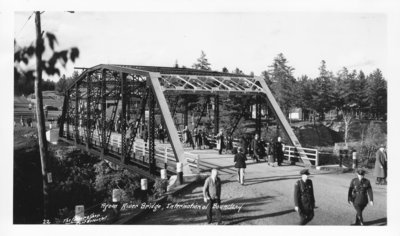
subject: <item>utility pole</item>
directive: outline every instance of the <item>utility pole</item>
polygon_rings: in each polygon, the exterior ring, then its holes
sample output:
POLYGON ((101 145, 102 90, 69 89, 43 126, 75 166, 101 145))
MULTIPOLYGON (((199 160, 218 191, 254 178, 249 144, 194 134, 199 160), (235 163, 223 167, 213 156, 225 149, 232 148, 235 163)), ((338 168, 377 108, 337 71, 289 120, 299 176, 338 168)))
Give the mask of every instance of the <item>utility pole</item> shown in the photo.
POLYGON ((36 71, 37 75, 34 82, 36 102, 37 127, 38 131, 39 148, 40 152, 41 164, 42 177, 43 185, 43 199, 44 203, 43 210, 43 217, 44 221, 49 220, 49 215, 50 211, 49 206, 49 188, 48 183, 50 179, 51 182, 51 177, 48 176, 47 171, 47 159, 48 161, 47 145, 44 114, 43 109, 43 101, 41 89, 42 73, 42 52, 44 51, 44 47, 41 30, 40 11, 36 11, 35 14, 36 36, 36 71))

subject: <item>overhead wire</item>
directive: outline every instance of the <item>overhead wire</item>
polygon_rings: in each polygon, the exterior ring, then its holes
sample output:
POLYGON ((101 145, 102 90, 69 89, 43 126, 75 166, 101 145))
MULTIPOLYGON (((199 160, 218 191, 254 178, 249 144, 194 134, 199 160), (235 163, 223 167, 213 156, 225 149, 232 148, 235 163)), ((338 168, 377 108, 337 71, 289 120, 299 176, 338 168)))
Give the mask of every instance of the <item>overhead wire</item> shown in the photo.
POLYGON ((19 36, 25 27, 27 23, 30 19, 34 13, 33 11, 32 13, 25 22, 24 24, 18 33, 16 37, 16 38, 19 37, 19 36))

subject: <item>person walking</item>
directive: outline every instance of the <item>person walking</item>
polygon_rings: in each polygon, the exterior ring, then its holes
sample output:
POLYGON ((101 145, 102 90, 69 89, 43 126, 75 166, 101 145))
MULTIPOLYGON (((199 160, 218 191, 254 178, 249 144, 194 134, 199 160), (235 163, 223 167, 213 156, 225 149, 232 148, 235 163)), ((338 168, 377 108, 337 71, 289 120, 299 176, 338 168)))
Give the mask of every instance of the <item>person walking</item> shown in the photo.
POLYGON ((362 169, 358 169, 357 172, 357 178, 352 179, 348 192, 348 201, 355 209, 357 213, 356 214, 356 219, 354 224, 352 225, 364 225, 364 223, 362 213, 369 201, 372 207, 373 205, 373 194, 371 185, 369 180, 364 177, 365 173, 366 172, 362 169))
POLYGON ((386 179, 387 175, 387 154, 385 150, 384 145, 381 145, 379 149, 377 150, 376 155, 375 166, 374 171, 374 175, 376 178, 376 184, 379 185, 386 185, 387 183, 386 179))
POLYGON ((235 154, 234 159, 235 164, 235 168, 237 168, 238 174, 238 182, 242 185, 244 185, 244 178, 246 165, 246 161, 247 159, 244 153, 243 152, 243 148, 241 147, 239 147, 238 152, 239 153, 235 154))
POLYGON ((312 181, 308 178, 310 174, 308 169, 304 169, 300 171, 301 179, 296 182, 294 189, 294 197, 295 211, 299 212, 300 220, 299 225, 305 225, 313 219, 314 215, 315 202, 313 186, 312 181))
POLYGON ((275 159, 277 162, 278 166, 282 166, 281 165, 283 161, 283 155, 284 157, 283 149, 283 145, 281 141, 281 137, 278 137, 276 143, 275 141, 273 150, 275 159))
POLYGON ((217 143, 217 149, 219 149, 219 153, 221 156, 222 152, 222 149, 226 148, 225 147, 224 138, 223 129, 220 129, 219 133, 215 136, 217 143))
POLYGON ((203 192, 204 202, 207 203, 207 223, 210 224, 212 223, 212 209, 214 206, 216 207, 218 224, 222 223, 222 218, 221 216, 222 214, 220 206, 221 202, 220 203, 221 189, 221 182, 219 177, 218 176, 218 170, 216 169, 212 169, 211 172, 211 176, 208 177, 205 181, 205 183, 203 187, 203 192))

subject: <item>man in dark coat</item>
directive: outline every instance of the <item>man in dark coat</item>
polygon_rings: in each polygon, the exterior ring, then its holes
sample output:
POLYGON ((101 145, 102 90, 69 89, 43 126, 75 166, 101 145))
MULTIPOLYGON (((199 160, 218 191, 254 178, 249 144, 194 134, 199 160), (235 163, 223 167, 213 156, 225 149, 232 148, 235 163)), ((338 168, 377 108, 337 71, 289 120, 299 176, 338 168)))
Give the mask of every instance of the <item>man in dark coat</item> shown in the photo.
POLYGON ((212 207, 216 207, 217 212, 218 224, 220 224, 222 219, 221 218, 220 200, 221 192, 221 182, 218 176, 218 172, 217 169, 212 169, 211 174, 211 176, 206 179, 203 188, 203 194, 204 200, 207 204, 207 220, 208 224, 212 224, 212 207))
POLYGON ((234 157, 235 167, 238 171, 238 182, 244 185, 244 177, 246 165, 246 161, 247 159, 244 153, 243 152, 243 148, 241 147, 239 147, 238 152, 234 157))
POLYGON ((281 165, 283 161, 283 157, 284 155, 283 150, 283 146, 281 141, 281 137, 278 137, 276 142, 274 144, 273 150, 275 159, 277 162, 278 166, 282 166, 281 165))
POLYGON ((313 219, 314 215, 315 201, 312 181, 308 177, 310 174, 307 168, 300 171, 301 179, 296 182, 294 189, 294 198, 295 210, 299 213, 300 219, 299 225, 305 225, 313 219))
POLYGON ((387 170, 387 155, 386 153, 383 145, 382 144, 376 153, 375 167, 374 171, 374 175, 376 178, 376 184, 380 185, 382 184, 386 184, 387 170))
POLYGON ((355 225, 364 225, 362 214, 362 213, 364 209, 368 203, 368 198, 371 205, 372 207, 373 205, 373 194, 371 185, 369 180, 365 178, 364 179, 365 172, 364 170, 360 169, 358 170, 357 171, 357 178, 352 179, 348 192, 348 200, 349 204, 353 205, 357 213, 356 216, 356 220, 354 224, 355 225))

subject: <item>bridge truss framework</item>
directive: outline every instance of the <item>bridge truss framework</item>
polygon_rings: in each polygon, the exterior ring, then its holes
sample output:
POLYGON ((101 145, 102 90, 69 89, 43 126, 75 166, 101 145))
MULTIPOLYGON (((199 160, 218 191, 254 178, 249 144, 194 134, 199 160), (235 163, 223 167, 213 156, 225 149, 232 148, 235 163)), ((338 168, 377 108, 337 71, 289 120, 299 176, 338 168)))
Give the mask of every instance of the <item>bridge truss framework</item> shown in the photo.
MULTIPOLYGON (((261 105, 266 105, 274 114, 290 141, 292 145, 296 147, 304 164, 311 165, 309 161, 283 113, 263 78, 250 76, 182 68, 118 65, 101 64, 84 70, 67 90, 65 96, 59 134, 61 138, 87 150, 96 153, 120 166, 131 169, 145 175, 154 176, 156 172, 155 157, 157 151, 154 144, 155 124, 155 112, 156 108, 161 114, 172 148, 175 160, 184 164, 184 173, 190 173, 190 169, 185 164, 185 153, 172 117, 176 111, 176 100, 170 98, 190 94, 207 96, 206 102, 203 104, 202 113, 210 101, 214 101, 214 132, 217 133, 219 129, 219 102, 220 96, 232 95, 237 96, 256 96, 256 132, 261 133, 261 105), (147 128, 149 137, 148 147, 148 164, 138 163, 133 162, 132 156, 136 133, 144 126, 146 106, 149 113, 147 128), (117 151, 112 150, 110 121, 116 122, 120 121, 120 146, 117 151), (114 105, 107 109, 109 103, 114 105), (127 136, 128 129, 131 134, 127 136), (119 113, 117 107, 121 107, 119 113)), ((187 113, 184 120, 187 126, 187 113)), ((200 120, 201 115, 195 125, 197 126, 200 120)))

